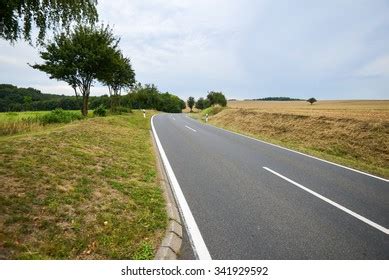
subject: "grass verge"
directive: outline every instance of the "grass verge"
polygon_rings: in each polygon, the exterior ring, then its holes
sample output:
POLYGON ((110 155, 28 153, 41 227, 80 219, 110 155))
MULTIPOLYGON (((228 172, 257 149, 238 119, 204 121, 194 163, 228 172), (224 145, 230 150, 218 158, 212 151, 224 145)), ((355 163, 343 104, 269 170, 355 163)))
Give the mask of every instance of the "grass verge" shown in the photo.
POLYGON ((167 219, 162 191, 158 185, 156 176, 155 157, 149 131, 150 121, 138 112, 127 115, 120 115, 82 120, 43 131, 0 137, 0 180, 2 184, 0 192, 0 259, 151 259, 165 231, 167 219))
MULTIPOLYGON (((0 136, 11 135, 47 129, 47 126, 59 126, 59 124, 64 124, 69 123, 73 121, 80 120, 84 118, 79 110, 68 110, 57 109, 50 111, 40 111, 18 112, 14 112, 0 113, 0 136)), ((94 111, 89 111, 88 117, 94 116, 94 111)))

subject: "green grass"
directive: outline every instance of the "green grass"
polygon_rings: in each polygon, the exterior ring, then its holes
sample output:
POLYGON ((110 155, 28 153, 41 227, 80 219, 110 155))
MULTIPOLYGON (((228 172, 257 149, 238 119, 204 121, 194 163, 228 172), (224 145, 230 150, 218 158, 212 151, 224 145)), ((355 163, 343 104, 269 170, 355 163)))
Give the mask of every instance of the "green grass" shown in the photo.
MULTIPOLYGON (((49 125, 54 126, 52 125, 59 126, 53 123, 65 123, 81 118, 81 112, 78 110, 67 110, 62 111, 62 114, 53 114, 53 112, 57 112, 58 110, 54 111, 40 111, 18 112, 12 112, 0 113, 0 136, 17 134, 45 129, 44 125, 45 126, 49 125)), ((93 111, 89 111, 88 115, 90 118, 93 114, 93 111)))
POLYGON ((149 118, 144 119, 141 113, 137 113, 97 118, 91 118, 64 125, 47 127, 41 130, 0 137, 0 179, 2 183, 0 190, 0 258, 5 259, 151 259, 164 233, 167 223, 164 199, 156 177, 155 157, 149 133, 149 118))

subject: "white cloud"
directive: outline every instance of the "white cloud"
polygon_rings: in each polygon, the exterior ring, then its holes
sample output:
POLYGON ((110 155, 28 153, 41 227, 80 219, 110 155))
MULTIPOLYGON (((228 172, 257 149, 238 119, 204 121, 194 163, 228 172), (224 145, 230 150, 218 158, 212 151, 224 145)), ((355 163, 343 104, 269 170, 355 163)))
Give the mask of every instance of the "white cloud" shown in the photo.
MULTIPOLYGON (((353 98, 353 93, 357 97, 385 97, 387 93, 388 59, 387 51, 389 19, 387 15, 389 8, 385 1, 293 1, 282 1, 186 0, 130 0, 100 0, 98 6, 101 21, 113 26, 115 34, 121 37, 120 46, 124 53, 131 58, 138 80, 144 83, 155 83, 161 90, 173 92, 184 98, 189 95, 200 96, 213 89, 224 91, 229 96, 245 98, 275 95, 286 95, 304 98, 314 92, 318 98, 334 97, 353 98), (374 83, 357 79, 375 76, 374 83)), ((73 94, 72 89, 57 81, 49 80, 48 76, 27 66, 27 62, 33 63, 39 61, 38 51, 24 43, 19 43, 14 47, 0 40, 0 83, 11 83, 22 86, 35 86, 43 91, 53 90, 57 93, 73 94)), ((96 95, 105 93, 104 87, 96 86, 91 92, 96 95)))

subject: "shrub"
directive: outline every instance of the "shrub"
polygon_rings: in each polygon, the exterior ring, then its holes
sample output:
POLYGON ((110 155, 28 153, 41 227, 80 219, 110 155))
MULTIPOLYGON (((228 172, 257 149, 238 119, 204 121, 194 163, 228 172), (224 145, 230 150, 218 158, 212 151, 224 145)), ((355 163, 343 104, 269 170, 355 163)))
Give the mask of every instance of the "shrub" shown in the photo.
POLYGON ((210 91, 207 96, 208 101, 209 99, 210 105, 215 105, 217 104, 223 107, 224 107, 227 105, 227 101, 223 93, 221 92, 210 91))
POLYGON ((204 115, 208 114, 210 116, 215 115, 222 111, 225 108, 217 105, 216 106, 212 106, 203 110, 202 113, 202 115, 206 116, 204 115))
POLYGON ((82 119, 82 116, 78 113, 69 111, 65 111, 61 109, 56 109, 39 117, 39 119, 42 124, 59 123, 68 123, 73 121, 82 119))
POLYGON ((103 117, 107 115, 107 111, 105 107, 103 105, 99 105, 93 112, 94 117, 95 116, 99 116, 103 117))

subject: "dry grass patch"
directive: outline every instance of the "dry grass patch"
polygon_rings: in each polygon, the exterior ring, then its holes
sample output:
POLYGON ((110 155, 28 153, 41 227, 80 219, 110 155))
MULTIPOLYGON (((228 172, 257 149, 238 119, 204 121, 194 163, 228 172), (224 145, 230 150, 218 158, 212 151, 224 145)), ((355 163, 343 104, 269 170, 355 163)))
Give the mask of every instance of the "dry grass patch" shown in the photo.
POLYGON ((235 131, 298 150, 332 161, 389 178, 389 101, 323 101, 310 105, 306 102, 288 102, 237 101, 228 103, 230 107, 215 115, 210 117, 210 123, 235 131))
POLYGON ((89 119, 73 123, 47 131, 0 138, 0 179, 2 183, 0 191, 0 258, 5 259, 116 259, 153 258, 154 252, 164 233, 167 222, 162 191, 157 184, 155 161, 149 130, 149 119, 144 119, 140 113, 133 114, 89 119))

